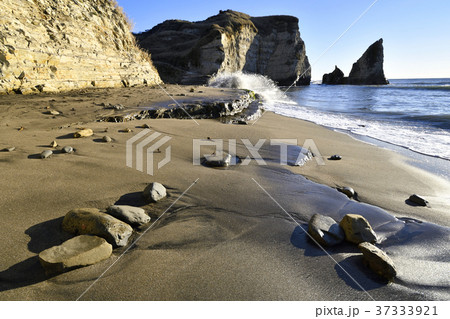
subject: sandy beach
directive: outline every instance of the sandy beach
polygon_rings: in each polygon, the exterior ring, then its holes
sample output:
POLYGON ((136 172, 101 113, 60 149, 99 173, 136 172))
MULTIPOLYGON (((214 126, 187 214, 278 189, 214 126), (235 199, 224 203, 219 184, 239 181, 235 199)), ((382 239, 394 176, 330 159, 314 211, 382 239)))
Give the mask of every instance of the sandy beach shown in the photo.
MULTIPOLYGON (((349 136, 305 121, 284 117, 268 112, 253 125, 224 124, 217 120, 150 119, 118 123, 100 122, 96 120, 116 112, 103 106, 122 104, 127 110, 174 103, 160 87, 89 90, 53 95, 0 97, 0 148, 16 147, 13 152, 0 152, 0 211, 1 215, 0 300, 374 300, 445 300, 449 299, 448 259, 450 182, 407 164, 407 158, 391 151, 358 141, 349 136), (95 265, 78 269, 53 277, 46 276, 36 255, 72 236, 61 230, 61 220, 70 209, 88 207, 102 209, 117 203, 143 207, 152 218, 151 229, 141 228, 135 234, 136 244, 123 255, 125 248, 115 249, 112 257, 95 265), (337 219, 350 212, 356 212, 366 217, 382 239, 380 245, 398 266, 399 274, 395 283, 385 284, 361 264, 358 247, 347 243, 328 250, 330 257, 308 240, 303 230, 312 215, 319 212, 337 219), (144 123, 152 130, 170 137, 171 161, 151 176, 126 165, 126 141, 143 130, 144 123), (193 164, 193 139, 202 140, 236 140, 238 156, 242 159, 251 155, 241 139, 248 139, 254 145, 260 138, 266 141, 259 152, 267 165, 259 165, 254 159, 247 165, 238 165, 223 170, 193 164), (325 165, 319 165, 314 158, 302 166, 279 165, 269 139, 296 139, 301 147, 308 138, 313 140, 325 165), (166 186, 169 196, 161 202, 149 205, 142 201, 141 192, 154 180, 166 186), (420 194, 430 201, 431 207, 410 206, 405 201, 411 194, 420 194), (39 155, 54 139, 59 145, 52 157, 42 160, 39 155), (357 192, 359 201, 349 199, 334 188, 350 186, 357 192), (71 136, 79 128, 91 128, 95 133, 91 137, 75 139, 71 136), (76 149, 72 155, 57 152, 67 144, 76 149), (334 153, 343 156, 341 161, 327 160, 334 153), (112 138, 111 144, 101 140, 106 134, 112 138), (50 110, 59 111, 57 116, 44 114, 50 110)), ((164 89, 177 101, 203 99, 236 99, 236 91, 204 87, 164 85, 164 89)), ((211 147, 203 147, 201 153, 214 151, 211 147)), ((154 159, 161 160, 165 154, 157 153, 154 159)))

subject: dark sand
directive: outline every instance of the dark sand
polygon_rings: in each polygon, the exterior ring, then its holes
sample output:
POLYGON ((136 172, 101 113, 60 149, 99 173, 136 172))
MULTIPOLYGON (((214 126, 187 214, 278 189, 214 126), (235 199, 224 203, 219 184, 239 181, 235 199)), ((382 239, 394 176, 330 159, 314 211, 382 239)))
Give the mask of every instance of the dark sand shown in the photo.
MULTIPOLYGON (((226 125, 214 120, 184 120, 148 120, 119 123, 94 122, 96 118, 112 111, 103 109, 100 103, 122 104, 131 108, 168 100, 160 88, 131 88, 91 91, 45 96, 0 96, 0 148, 16 146, 15 152, 0 152, 0 211, 1 217, 0 300, 76 300, 82 296, 80 300, 373 300, 449 299, 449 182, 406 164, 406 159, 395 153, 357 141, 348 136, 307 122, 267 113, 254 125, 226 125), (93 207, 103 209, 114 203, 129 204, 146 208, 154 221, 161 217, 147 232, 144 227, 135 236, 145 233, 133 247, 118 260, 124 249, 115 250, 113 257, 96 265, 79 269, 51 278, 46 278, 37 258, 38 253, 70 237, 59 229, 62 218, 72 208, 93 207), (358 248, 347 243, 328 250, 331 258, 309 241, 302 230, 313 213, 327 214, 338 220, 348 212, 357 212, 367 217, 380 237, 380 247, 387 252, 398 266, 399 276, 394 284, 385 284, 362 265, 358 248), (237 155, 243 157, 250 155, 240 139, 247 138, 254 144, 261 138, 297 139, 300 147, 305 139, 312 138, 318 147, 326 165, 320 166, 313 160, 302 167, 280 166, 267 142, 260 153, 269 165, 261 166, 254 161, 247 166, 240 165, 224 170, 192 165, 192 139, 237 139, 237 155), (151 129, 171 137, 172 161, 151 176, 125 165, 125 142, 140 130, 145 122, 151 129), (152 181, 157 181, 167 186, 170 197, 156 204, 144 204, 139 193, 152 181), (71 145, 77 150, 74 154, 56 154, 45 160, 35 158, 54 139, 60 146, 71 145), (431 202, 431 208, 409 206, 405 201, 413 193, 421 194, 431 202), (358 192, 360 203, 347 198, 331 187, 351 186, 358 192), (79 139, 69 137, 79 126, 94 129, 94 137, 79 139), (55 118, 44 113, 47 105, 63 113, 55 118), (343 156, 342 161, 328 161, 327 157, 337 153, 343 156), (107 134, 115 140, 109 144, 98 141, 107 134), (190 190, 172 206, 173 202, 190 186, 190 190), (120 133, 123 128, 132 128, 132 133, 120 133), (117 261, 99 280, 94 280, 117 261)), ((225 98, 228 93, 234 98, 236 93, 201 87, 204 93, 190 94, 189 87, 165 86, 171 94, 187 93, 188 98, 225 98)), ((157 160, 163 159, 163 153, 154 155, 157 160)))

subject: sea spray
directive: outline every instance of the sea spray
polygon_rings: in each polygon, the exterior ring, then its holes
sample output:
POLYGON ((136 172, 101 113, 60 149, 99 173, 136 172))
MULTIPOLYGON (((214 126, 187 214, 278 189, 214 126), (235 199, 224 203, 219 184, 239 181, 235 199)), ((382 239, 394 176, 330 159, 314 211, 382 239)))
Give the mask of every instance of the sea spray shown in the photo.
POLYGON ((208 85, 212 87, 229 88, 245 89, 253 91, 263 97, 264 106, 269 108, 274 107, 279 104, 297 104, 289 98, 277 85, 274 81, 264 75, 246 73, 238 71, 240 72, 228 73, 221 73, 214 76, 208 81, 208 85))

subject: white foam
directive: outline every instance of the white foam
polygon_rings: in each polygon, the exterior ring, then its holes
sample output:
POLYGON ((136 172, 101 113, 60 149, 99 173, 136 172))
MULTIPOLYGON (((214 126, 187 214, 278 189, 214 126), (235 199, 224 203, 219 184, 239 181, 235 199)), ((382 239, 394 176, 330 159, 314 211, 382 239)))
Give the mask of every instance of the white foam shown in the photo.
POLYGON ((209 80, 208 85, 212 87, 247 89, 255 92, 263 97, 265 107, 266 106, 270 106, 274 107, 280 103, 296 105, 296 103, 287 97, 287 96, 276 84, 276 83, 267 77, 257 74, 250 74, 242 72, 236 72, 232 73, 224 72, 226 73, 221 73, 214 76, 209 80))

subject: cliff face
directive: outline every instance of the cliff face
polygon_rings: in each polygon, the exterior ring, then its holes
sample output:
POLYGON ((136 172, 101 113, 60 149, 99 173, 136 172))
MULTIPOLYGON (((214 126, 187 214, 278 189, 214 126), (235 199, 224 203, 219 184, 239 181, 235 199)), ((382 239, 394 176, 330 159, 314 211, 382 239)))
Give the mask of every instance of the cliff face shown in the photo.
POLYGON ((176 20, 168 20, 143 33, 137 34, 136 37, 140 46, 152 52, 152 58, 163 80, 170 83, 193 84, 206 83, 208 77, 216 73, 241 71, 266 75, 281 85, 290 85, 297 80, 296 85, 307 85, 310 81, 311 73, 304 43, 300 37, 297 18, 288 16, 251 17, 243 13, 227 10, 200 22, 192 22, 176 20))
POLYGON ((374 43, 368 48, 357 62, 353 64, 353 66, 348 78, 348 84, 354 84, 379 85, 389 84, 385 77, 383 67, 384 58, 383 45, 383 38, 374 43))
POLYGON ((161 83, 158 73, 152 63, 149 55, 138 49, 125 17, 113 0, 0 0, 0 93, 26 93, 53 92, 90 87, 111 87, 161 83))

